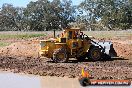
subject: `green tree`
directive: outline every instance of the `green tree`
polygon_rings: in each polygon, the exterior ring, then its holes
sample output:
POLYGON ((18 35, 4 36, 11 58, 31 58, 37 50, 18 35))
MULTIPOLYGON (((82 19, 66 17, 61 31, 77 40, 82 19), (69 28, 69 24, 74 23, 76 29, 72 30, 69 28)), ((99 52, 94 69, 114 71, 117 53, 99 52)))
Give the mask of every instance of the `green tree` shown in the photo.
POLYGON ((17 7, 13 7, 13 5, 9 4, 3 4, 2 9, 0 12, 1 14, 0 23, 1 29, 6 30, 14 30, 12 31, 21 30, 23 27, 22 26, 24 22, 23 21, 24 16, 23 15, 23 10, 24 8, 17 7))
POLYGON ((66 27, 67 27, 68 23, 72 22, 73 20, 74 22, 74 15, 73 17, 74 10, 72 4, 71 4, 72 2, 68 0, 65 0, 61 2, 60 0, 54 0, 51 2, 47 0, 39 0, 35 2, 30 2, 27 6, 27 7, 24 12, 25 17, 27 18, 27 22, 29 23, 28 28, 29 26, 29 30, 45 30, 60 29, 66 27))
POLYGON ((110 29, 111 30, 116 29, 114 28, 123 29, 131 28, 132 24, 132 0, 86 0, 80 4, 79 7, 80 8, 84 11, 85 14, 84 13, 83 18, 84 16, 85 15, 86 18, 84 19, 91 21, 88 23, 92 24, 96 24, 101 21, 101 22, 103 25, 103 27, 106 27, 110 29))

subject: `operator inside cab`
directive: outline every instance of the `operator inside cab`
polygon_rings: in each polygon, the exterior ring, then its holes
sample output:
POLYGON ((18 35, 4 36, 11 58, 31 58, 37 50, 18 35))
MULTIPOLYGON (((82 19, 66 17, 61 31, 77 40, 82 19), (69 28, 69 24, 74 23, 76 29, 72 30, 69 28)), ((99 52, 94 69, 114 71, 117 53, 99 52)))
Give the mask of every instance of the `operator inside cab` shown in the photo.
POLYGON ((83 39, 83 32, 80 31, 80 38, 83 39))
POLYGON ((65 35, 66 31, 64 29, 62 33, 57 35, 58 39, 60 37, 65 37, 65 35))
POLYGON ((74 34, 74 39, 77 39, 78 37, 78 31, 75 31, 74 34))
POLYGON ((74 34, 74 39, 81 38, 79 39, 83 39, 83 32, 79 31, 81 32, 77 31, 75 31, 74 34))

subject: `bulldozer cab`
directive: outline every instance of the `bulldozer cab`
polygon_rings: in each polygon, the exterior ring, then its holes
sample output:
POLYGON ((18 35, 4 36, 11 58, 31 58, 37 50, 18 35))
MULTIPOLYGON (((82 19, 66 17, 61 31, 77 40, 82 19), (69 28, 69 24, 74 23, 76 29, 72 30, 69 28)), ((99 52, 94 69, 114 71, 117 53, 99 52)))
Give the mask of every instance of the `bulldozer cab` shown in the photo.
POLYGON ((69 29, 64 29, 62 33, 59 35, 58 39, 60 43, 65 43, 69 40, 78 39, 82 38, 81 37, 80 33, 81 34, 82 34, 81 30, 78 28, 71 28, 69 29))
POLYGON ((82 34, 81 30, 78 28, 72 28, 70 29, 64 29, 63 34, 62 32, 62 37, 64 37, 68 39, 68 40, 71 39, 76 39, 80 38, 80 37, 82 34))
POLYGON ((67 49, 70 49, 68 50, 71 55, 76 54, 77 51, 83 46, 83 42, 82 38, 83 34, 79 28, 72 28, 68 29, 65 29, 63 32, 63 37, 61 37, 61 39, 62 41, 64 37, 66 40, 67 49))

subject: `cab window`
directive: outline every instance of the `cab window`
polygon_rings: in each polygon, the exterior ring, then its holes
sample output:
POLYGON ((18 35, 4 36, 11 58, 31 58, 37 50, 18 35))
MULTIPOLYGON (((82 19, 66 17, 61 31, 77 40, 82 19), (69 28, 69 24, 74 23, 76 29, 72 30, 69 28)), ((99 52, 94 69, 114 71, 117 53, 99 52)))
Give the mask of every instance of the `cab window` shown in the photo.
POLYGON ((68 38, 71 39, 72 39, 72 36, 73 32, 71 31, 69 31, 68 38))

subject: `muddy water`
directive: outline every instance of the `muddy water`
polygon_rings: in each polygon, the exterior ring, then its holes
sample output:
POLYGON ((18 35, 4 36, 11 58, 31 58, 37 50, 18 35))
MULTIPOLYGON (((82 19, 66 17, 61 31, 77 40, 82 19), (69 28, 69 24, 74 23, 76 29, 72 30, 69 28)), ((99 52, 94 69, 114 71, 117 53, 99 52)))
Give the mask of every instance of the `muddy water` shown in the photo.
POLYGON ((47 77, 34 76, 30 75, 17 74, 4 72, 0 72, 0 88, 79 88, 81 87, 78 82, 77 79, 70 78, 50 77, 49 76, 47 77))
MULTIPOLYGON (((15 74, 13 73, 1 72, 0 75, 0 88, 82 88, 78 82, 77 78, 65 78, 67 77, 62 78, 58 77, 60 78, 56 77, 45 77, 26 75, 15 74)), ((132 86, 114 86, 116 87, 110 86, 89 86, 85 88, 132 88, 132 86)))
POLYGON ((40 79, 39 77, 28 76, 22 75, 11 73, 2 73, 4 72, 0 73, 0 88, 41 88, 40 79))

